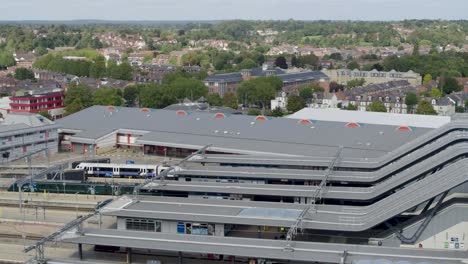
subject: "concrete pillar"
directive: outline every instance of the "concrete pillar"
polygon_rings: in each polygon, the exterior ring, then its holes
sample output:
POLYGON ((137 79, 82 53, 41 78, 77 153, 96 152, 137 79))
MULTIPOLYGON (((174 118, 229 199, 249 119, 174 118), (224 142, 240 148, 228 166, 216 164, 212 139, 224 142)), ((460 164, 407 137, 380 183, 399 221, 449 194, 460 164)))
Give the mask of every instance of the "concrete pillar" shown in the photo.
POLYGON ((183 264, 183 256, 182 252, 179 251, 178 254, 178 264, 183 264))
POLYGON ((80 242, 78 245, 78 251, 80 260, 83 260, 83 254, 82 245, 80 242))
POLYGON ((132 262, 132 249, 130 248, 126 248, 126 262, 127 264, 131 264, 132 262))

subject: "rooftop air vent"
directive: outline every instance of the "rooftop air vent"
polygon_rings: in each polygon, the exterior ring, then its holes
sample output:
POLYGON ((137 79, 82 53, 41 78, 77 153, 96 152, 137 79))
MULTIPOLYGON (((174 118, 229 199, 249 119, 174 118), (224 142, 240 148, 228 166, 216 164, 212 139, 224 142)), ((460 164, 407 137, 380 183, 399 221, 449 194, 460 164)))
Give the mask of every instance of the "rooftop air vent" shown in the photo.
POLYGON ((213 116, 218 119, 222 119, 226 118, 226 115, 223 113, 217 113, 213 116))

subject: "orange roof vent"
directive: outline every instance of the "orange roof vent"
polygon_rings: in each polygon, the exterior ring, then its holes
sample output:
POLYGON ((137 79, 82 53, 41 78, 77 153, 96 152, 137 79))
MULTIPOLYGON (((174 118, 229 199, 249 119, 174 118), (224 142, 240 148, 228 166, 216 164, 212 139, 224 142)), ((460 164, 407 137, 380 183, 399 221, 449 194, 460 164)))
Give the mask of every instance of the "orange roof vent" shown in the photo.
POLYGON ((348 123, 345 125, 346 127, 357 128, 362 126, 358 123, 352 122, 348 123))
POLYGON ((178 111, 175 113, 179 116, 186 116, 189 114, 185 111, 181 110, 179 111, 178 111))
POLYGON ((226 115, 223 113, 217 113, 213 116, 218 119, 222 119, 226 118, 226 115))
POLYGON ((115 106, 107 106, 107 110, 112 111, 116 111, 117 110, 115 106))
POLYGON ((261 115, 258 116, 254 119, 257 121, 265 121, 269 119, 265 116, 261 115))
POLYGON ((410 127, 408 126, 399 126, 396 130, 398 131, 411 132, 414 130, 410 127))
POLYGON ((301 119, 303 120, 299 120, 298 123, 298 124, 307 125, 312 124, 314 123, 310 120, 306 119, 301 119))
POLYGON ((148 108, 143 108, 139 110, 141 111, 139 112, 148 113, 152 111, 148 108))

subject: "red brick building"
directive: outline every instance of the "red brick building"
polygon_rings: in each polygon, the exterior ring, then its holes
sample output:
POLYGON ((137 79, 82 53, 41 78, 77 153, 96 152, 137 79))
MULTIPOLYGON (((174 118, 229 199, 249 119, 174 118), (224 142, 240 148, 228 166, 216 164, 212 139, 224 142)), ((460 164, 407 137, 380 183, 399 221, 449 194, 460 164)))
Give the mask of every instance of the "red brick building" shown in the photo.
POLYGON ((53 93, 35 94, 33 95, 15 96, 10 97, 11 102, 10 104, 11 108, 10 112, 23 113, 36 113, 42 111, 48 111, 49 113, 54 119, 62 116, 64 108, 64 92, 51 92, 53 93))

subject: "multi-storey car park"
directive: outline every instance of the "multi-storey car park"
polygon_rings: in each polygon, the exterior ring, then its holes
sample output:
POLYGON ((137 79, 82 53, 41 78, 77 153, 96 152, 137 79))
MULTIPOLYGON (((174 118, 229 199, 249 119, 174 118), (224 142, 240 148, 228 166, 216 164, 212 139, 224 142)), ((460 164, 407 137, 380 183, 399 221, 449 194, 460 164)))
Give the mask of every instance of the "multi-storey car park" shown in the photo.
MULTIPOLYGON (((261 129, 248 125, 243 127, 241 122, 253 122, 251 117, 232 117, 237 129, 244 136, 236 138, 239 143, 234 154, 246 150, 247 155, 228 155, 236 135, 211 136, 215 144, 190 155, 183 161, 170 167, 158 177, 149 180, 137 188, 134 194, 123 196, 98 210, 96 214, 115 223, 114 228, 80 228, 79 220, 53 236, 63 242, 78 244, 79 256, 86 258, 81 245, 113 246, 117 250, 126 251, 130 259, 133 253, 158 254, 165 251, 177 255, 181 261, 186 257, 206 258, 213 255, 234 262, 269 260, 276 263, 461 263, 468 258, 466 246, 468 225, 467 194, 468 122, 461 117, 439 126, 413 127, 408 124, 394 125, 360 124, 320 121, 301 125, 301 120, 273 119, 263 121, 261 129), (260 130, 272 132, 262 138, 260 130), (287 125, 285 130, 273 131, 287 125)), ((185 119, 189 123, 207 119, 203 124, 204 130, 226 130, 234 124, 226 122, 230 117, 220 120, 205 113, 198 113, 185 119)), ((189 136, 178 146, 197 146, 196 138, 203 137, 206 144, 210 140, 201 127, 180 126, 189 136)), ((163 137, 158 143, 169 148, 183 132, 178 125, 161 126, 156 129, 160 133, 174 133, 174 138, 163 137)), ((170 118, 171 113, 163 112, 160 118, 170 118)), ((41 253, 44 247, 40 243, 37 247, 41 253)))

